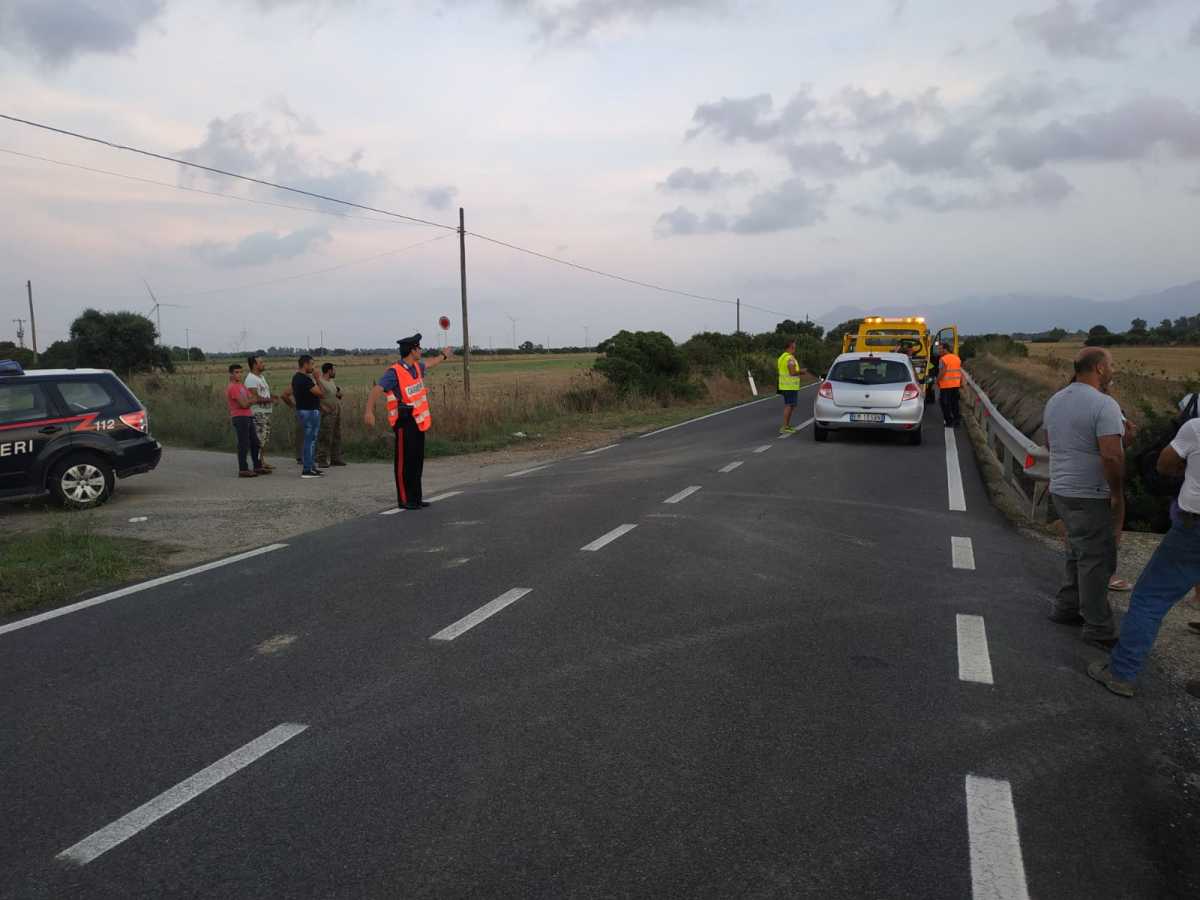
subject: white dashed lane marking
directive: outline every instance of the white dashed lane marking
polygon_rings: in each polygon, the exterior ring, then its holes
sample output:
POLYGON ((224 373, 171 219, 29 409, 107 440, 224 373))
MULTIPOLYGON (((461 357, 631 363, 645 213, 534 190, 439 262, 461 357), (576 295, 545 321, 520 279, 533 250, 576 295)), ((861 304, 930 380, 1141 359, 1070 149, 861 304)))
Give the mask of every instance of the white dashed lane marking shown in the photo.
POLYGON ((306 730, 308 725, 286 723, 278 726, 171 788, 57 855, 58 860, 84 865, 127 840, 165 816, 306 730))
POLYGON ((756 448, 752 451, 757 454, 765 452, 770 449, 772 445, 766 444, 767 445, 762 445, 756 448))
POLYGON ((431 636, 430 640, 439 641, 451 641, 502 610, 531 592, 531 588, 514 588, 431 636))
POLYGON ((965 570, 975 570, 976 567, 972 541, 969 537, 951 537, 952 561, 953 568, 965 570))
POLYGON ((581 548, 582 551, 597 551, 621 537, 636 528, 636 524, 623 524, 590 543, 581 548))
POLYGON ((676 504, 700 490, 702 486, 696 485, 688 487, 663 501, 666 504, 676 504))
POLYGON ((156 587, 191 577, 205 572, 287 547, 288 545, 279 543, 242 553, 223 559, 124 588, 37 615, 0 626, 0 635, 15 631, 113 600, 156 587))
POLYGON ((963 681, 990 685, 994 683, 987 642, 985 624, 982 616, 958 614, 956 618, 959 671, 959 679, 963 681))
POLYGON ((951 427, 944 430, 945 436, 945 446, 948 487, 949 510, 966 512, 965 496, 958 456, 955 432, 951 427))
POLYGON ((1029 897, 1010 782, 967 774, 965 779, 973 900, 1028 900, 1029 897))
POLYGON ((719 469, 719 473, 728 473, 743 465, 743 461, 734 461, 719 469))
POLYGON ((504 477, 509 478, 519 477, 540 471, 550 468, 550 464, 547 464, 526 469, 506 474, 504 477))

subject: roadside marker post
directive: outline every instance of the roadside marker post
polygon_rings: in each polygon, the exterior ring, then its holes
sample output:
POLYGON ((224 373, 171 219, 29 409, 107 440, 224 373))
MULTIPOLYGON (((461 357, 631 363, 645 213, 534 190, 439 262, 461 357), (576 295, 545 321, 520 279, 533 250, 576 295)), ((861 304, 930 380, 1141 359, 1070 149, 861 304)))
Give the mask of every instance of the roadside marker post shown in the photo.
POLYGON ((756 397, 759 396, 755 381, 751 372, 747 369, 747 375, 752 393, 752 395, 756 397))

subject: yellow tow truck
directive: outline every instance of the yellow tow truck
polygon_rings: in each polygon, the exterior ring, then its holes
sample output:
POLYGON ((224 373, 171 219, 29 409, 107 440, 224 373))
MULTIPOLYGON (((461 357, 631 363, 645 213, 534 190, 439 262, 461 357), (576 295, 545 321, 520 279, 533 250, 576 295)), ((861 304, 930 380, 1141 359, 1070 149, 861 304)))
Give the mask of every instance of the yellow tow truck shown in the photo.
POLYGON ((863 319, 857 332, 844 334, 842 352, 901 352, 909 355, 918 379, 928 386, 935 380, 936 372, 929 371, 929 362, 934 344, 940 343, 950 348, 957 355, 959 351, 959 334, 956 326, 945 326, 932 335, 923 316, 893 317, 870 316, 863 319))

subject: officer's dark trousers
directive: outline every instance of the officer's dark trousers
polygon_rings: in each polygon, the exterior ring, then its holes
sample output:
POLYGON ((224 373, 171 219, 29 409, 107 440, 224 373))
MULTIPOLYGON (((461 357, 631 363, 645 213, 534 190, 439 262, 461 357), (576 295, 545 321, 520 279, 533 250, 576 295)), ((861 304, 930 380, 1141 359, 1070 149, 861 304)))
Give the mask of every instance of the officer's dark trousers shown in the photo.
POLYGON ((424 457, 425 435, 418 427, 410 415, 405 415, 400 419, 395 430, 395 478, 397 490, 398 503, 401 507, 422 501, 422 491, 421 484, 424 457))
POLYGON ((942 388, 940 392, 940 405, 946 426, 955 426, 961 421, 960 406, 960 388, 942 388))

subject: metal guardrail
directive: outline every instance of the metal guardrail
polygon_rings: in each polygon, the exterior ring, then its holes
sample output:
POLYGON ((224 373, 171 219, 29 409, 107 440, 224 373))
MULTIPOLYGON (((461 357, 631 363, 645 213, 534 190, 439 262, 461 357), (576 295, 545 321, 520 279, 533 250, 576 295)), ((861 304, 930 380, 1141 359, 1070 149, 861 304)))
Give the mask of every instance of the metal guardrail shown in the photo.
POLYGON ((983 389, 964 370, 965 406, 984 430, 989 448, 1002 466, 1004 480, 1015 489, 1030 506, 1030 516, 1036 521, 1046 521, 1048 517, 1049 450, 1031 440, 1003 416, 983 389))

